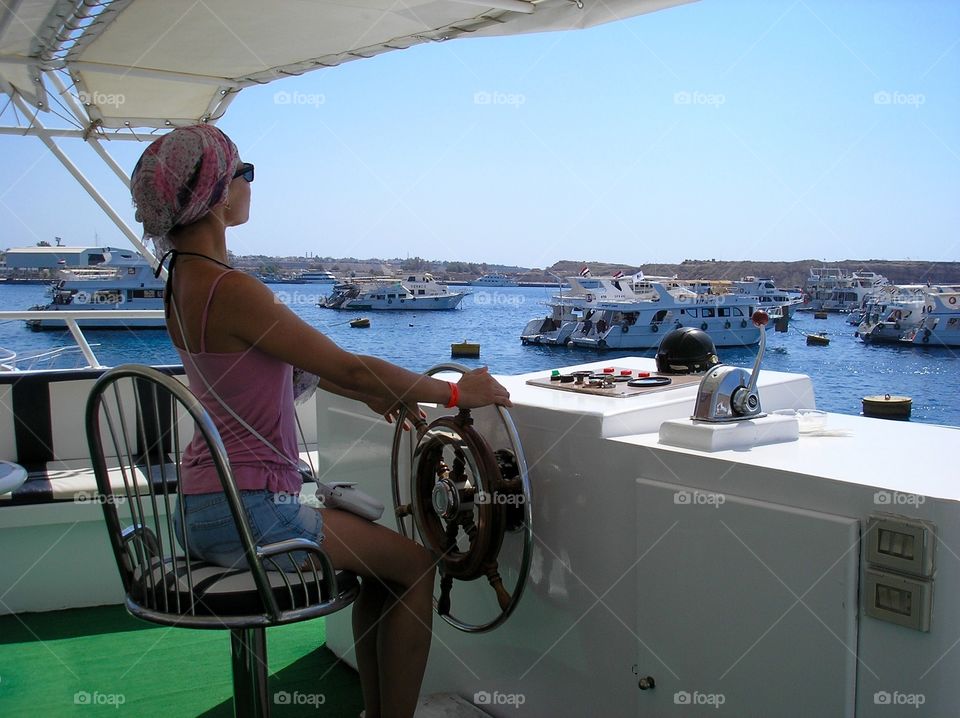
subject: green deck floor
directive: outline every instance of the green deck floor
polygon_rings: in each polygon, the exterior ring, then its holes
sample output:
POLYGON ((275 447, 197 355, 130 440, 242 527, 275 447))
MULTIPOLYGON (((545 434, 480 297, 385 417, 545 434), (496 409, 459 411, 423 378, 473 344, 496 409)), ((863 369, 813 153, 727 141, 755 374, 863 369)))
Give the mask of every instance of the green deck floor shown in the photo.
MULTIPOLYGON (((196 630, 156 626, 130 617, 120 605, 0 617, 0 716, 42 718, 61 716, 201 716, 209 718, 232 717, 229 633, 224 630, 196 630)), ((272 715, 278 718, 289 716, 357 717, 363 707, 357 675, 323 646, 325 636, 323 619, 268 629, 269 690, 274 699, 272 715)))

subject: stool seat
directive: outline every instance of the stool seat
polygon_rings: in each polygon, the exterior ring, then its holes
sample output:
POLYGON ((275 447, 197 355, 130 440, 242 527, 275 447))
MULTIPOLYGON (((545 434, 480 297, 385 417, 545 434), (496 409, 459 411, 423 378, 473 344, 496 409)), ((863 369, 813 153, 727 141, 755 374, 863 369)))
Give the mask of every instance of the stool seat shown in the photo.
POLYGON ((27 470, 23 467, 16 463, 4 460, 0 460, 0 494, 12 492, 20 488, 26 480, 28 476, 27 470))
MULTIPOLYGON (((139 566, 134 570, 131 594, 138 604, 158 606, 180 606, 182 612, 189 606, 189 614, 197 616, 215 616, 228 623, 237 618, 256 623, 256 617, 263 612, 263 602, 251 571, 245 567, 227 567, 195 560, 188 563, 182 556, 175 559, 153 560, 153 570, 145 571, 139 566)), ((329 595, 322 581, 322 573, 310 571, 296 572, 267 571, 266 575, 279 608, 286 611, 336 599, 329 595)), ((360 587, 357 577, 350 572, 336 571, 337 593, 352 593, 360 587)), ((183 624, 184 617, 179 615, 169 620, 170 625, 183 624)))

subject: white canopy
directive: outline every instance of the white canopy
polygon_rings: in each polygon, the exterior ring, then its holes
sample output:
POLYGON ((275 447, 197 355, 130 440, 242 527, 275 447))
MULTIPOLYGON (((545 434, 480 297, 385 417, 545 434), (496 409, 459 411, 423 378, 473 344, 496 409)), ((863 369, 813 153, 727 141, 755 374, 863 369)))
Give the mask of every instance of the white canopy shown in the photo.
POLYGON ((62 85, 77 95, 82 103, 86 128, 159 128, 218 119, 238 91, 247 86, 416 45, 466 36, 486 36, 584 28, 665 8, 692 0, 269 0, 5 0, 0 5, 0 91, 19 96, 41 111, 51 108, 45 77, 61 71, 62 85))

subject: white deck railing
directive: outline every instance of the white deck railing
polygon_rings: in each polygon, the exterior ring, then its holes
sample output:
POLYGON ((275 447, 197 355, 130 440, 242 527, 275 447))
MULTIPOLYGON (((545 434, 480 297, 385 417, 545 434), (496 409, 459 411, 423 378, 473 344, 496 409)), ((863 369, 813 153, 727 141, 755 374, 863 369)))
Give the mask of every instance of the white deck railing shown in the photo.
POLYGON ((165 313, 161 310, 76 310, 58 311, 40 310, 0 311, 0 322, 12 320, 32 320, 63 321, 87 362, 87 368, 103 368, 105 365, 100 364, 77 321, 87 319, 104 319, 107 312, 111 319, 121 321, 125 319, 135 320, 142 319, 158 319, 163 320, 165 313))

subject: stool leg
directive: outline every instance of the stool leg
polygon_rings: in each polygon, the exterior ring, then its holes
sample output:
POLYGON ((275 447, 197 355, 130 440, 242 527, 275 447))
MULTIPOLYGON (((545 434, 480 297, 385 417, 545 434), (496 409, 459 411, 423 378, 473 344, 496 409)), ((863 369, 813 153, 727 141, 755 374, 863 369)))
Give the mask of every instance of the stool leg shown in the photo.
POLYGON ((231 638, 231 657, 234 691, 234 714, 236 718, 269 718, 270 708, 267 680, 267 650, 265 628, 235 628, 230 630, 231 638))

